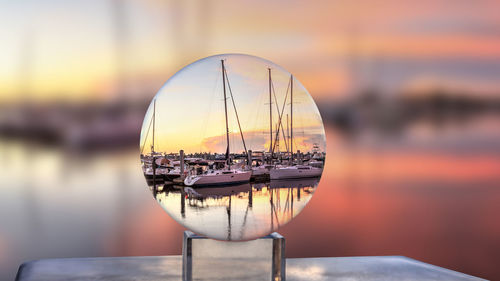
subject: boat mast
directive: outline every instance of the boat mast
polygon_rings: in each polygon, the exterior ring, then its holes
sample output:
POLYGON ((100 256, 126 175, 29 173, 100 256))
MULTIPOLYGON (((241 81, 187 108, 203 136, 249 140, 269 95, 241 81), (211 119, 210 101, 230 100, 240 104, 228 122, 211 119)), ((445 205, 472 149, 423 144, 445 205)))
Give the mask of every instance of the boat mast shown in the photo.
POLYGON ((290 99, 291 97, 290 106, 290 148, 291 154, 290 161, 292 166, 293 162, 293 76, 292 74, 290 78, 291 80, 291 86, 290 99))
MULTIPOLYGON (((290 138, 289 123, 289 114, 285 115, 287 116, 287 124, 286 128, 287 130, 287 134, 286 138, 288 141, 289 142, 290 142, 290 138)), ((289 148, 290 148, 288 144, 287 146, 287 152, 289 152, 289 148)))
POLYGON ((154 144, 155 140, 155 120, 156 104, 156 99, 154 100, 153 117, 153 126, 152 143, 151 152, 153 155, 154 151, 155 143, 154 144))
POLYGON ((271 80, 271 68, 268 68, 269 86, 269 107, 270 125, 270 144, 269 151, 271 154, 271 161, 270 161, 272 164, 273 152, 273 138, 272 119, 272 98, 271 87, 272 89, 271 80))
POLYGON ((245 152, 245 154, 249 155, 248 154, 248 152, 243 134, 243 131, 242 131, 240 122, 237 110, 232 92, 231 87, 228 76, 227 77, 227 72, 224 68, 224 72, 227 82, 227 84, 231 98, 231 99, 235 113, 240 134, 245 152))
POLYGON ((229 131, 228 122, 227 107, 226 88, 225 75, 225 71, 224 60, 221 60, 222 68, 223 88, 224 99, 225 113, 226 133, 227 144, 226 155, 226 159, 228 166, 229 171, 230 169, 230 159, 229 138, 229 131))
POLYGON ((275 141, 275 144, 277 152, 278 158, 280 154, 280 148, 279 144, 280 146, 279 130, 279 124, 276 124, 276 127, 277 137, 275 141))

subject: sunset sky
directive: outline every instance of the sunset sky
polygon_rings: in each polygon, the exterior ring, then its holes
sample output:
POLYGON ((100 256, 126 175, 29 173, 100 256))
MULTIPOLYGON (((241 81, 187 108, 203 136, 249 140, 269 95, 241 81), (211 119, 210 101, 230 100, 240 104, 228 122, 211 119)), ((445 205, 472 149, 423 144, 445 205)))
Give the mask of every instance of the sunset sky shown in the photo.
MULTIPOLYGON (((192 62, 215 54, 244 53, 268 59, 294 75, 297 84, 295 144, 310 144, 318 138, 317 119, 303 113, 310 100, 305 97, 305 88, 320 108, 327 125, 328 149, 323 176, 317 192, 304 212, 279 232, 287 238, 287 257, 400 255, 491 280, 500 280, 500 226, 498 222, 500 190, 500 124, 498 115, 471 109, 477 103, 452 103, 405 115, 397 103, 365 106, 351 102, 360 90, 373 87, 389 98, 408 88, 423 94, 435 88, 450 88, 461 94, 500 96, 500 0, 316 0, 252 0, 0 0, 0 121, 5 137, 0 148, 3 164, 0 177, 0 280, 13 280, 22 262, 52 257, 149 256, 181 254, 183 228, 152 202, 150 191, 146 186, 137 151, 139 127, 148 105, 170 77, 192 62), (338 106, 347 105, 348 126, 338 126, 338 106), (126 98, 131 106, 123 106, 126 98)), ((219 61, 197 68, 194 82, 176 75, 171 92, 165 89, 158 98, 158 151, 198 151, 224 152, 225 146, 219 61)), ((266 149, 268 143, 266 67, 246 71, 235 61, 226 57, 228 72, 249 149, 266 149), (243 74, 251 74, 249 80, 242 80, 243 74)), ((241 142, 230 104, 231 150, 241 152, 241 142)), ((274 66, 276 93, 281 101, 287 75, 279 76, 279 68, 274 66)), ((145 116, 145 124, 151 120, 152 107, 145 116)), ((144 152, 149 153, 150 138, 144 152)))
POLYGON ((249 2, 231 1, 87 0, 62 1, 58 0, 23 0, 19 1, 3 1, 0 5, 0 16, 4 24, 0 31, 0 101, 22 99, 51 100, 107 100, 125 96, 148 100, 173 73, 188 63, 210 55, 224 53, 247 53, 270 59, 282 65, 297 76, 316 99, 329 100, 349 95, 353 89, 369 86, 375 86, 390 92, 408 88, 415 89, 443 86, 490 94, 500 91, 500 22, 498 1, 392 1, 314 1, 253 1, 249 2))
MULTIPOLYGON (((221 68, 221 59, 224 59, 229 83, 226 87, 229 129, 231 133, 230 146, 232 152, 240 152, 244 150, 241 139, 234 109, 230 96, 230 85, 248 150, 269 150, 269 97, 268 68, 270 68, 275 92, 280 112, 285 108, 282 121, 286 130, 286 115, 290 114, 290 93, 284 102, 291 74, 274 63, 256 57, 241 55, 222 55, 207 58, 196 62, 179 71, 164 85, 155 98, 156 102, 155 135, 155 150, 162 152, 178 152, 181 148, 188 152, 215 152, 224 153, 226 149, 224 104, 221 68)), ((318 109, 305 88, 294 77, 293 106, 294 150, 310 151, 315 142, 325 151, 326 150, 323 125, 318 109)), ((153 104, 151 104, 146 114, 141 135, 141 145, 146 144, 145 152, 149 152, 152 140, 152 128, 148 131, 153 113, 153 104)), ((279 116, 273 94, 273 124, 277 124, 279 116)), ((281 133, 281 151, 286 151, 281 133)))

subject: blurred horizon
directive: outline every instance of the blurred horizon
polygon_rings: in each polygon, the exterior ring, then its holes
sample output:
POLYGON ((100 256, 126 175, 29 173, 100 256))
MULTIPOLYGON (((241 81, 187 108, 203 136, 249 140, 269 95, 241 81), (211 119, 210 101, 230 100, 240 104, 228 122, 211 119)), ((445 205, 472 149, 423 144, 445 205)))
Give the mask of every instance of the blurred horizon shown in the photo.
POLYGON ((247 53, 272 60, 296 75, 317 100, 333 100, 347 97, 358 90, 368 87, 382 88, 386 94, 408 91, 428 91, 438 89, 460 90, 488 96, 498 94, 500 85, 496 78, 500 73, 500 36, 499 20, 495 12, 500 7, 497 1, 476 1, 473 6, 465 2, 447 1, 427 1, 416 3, 409 1, 375 1, 368 10, 359 1, 321 1, 312 6, 301 3, 255 1, 247 4, 244 12, 233 1, 141 1, 127 0, 87 1, 27 0, 2 3, 2 18, 11 25, 0 30, 2 48, 0 59, 4 62, 0 68, 0 98, 5 101, 33 100, 102 101, 127 98, 134 99, 150 99, 170 76, 183 66, 203 57, 223 53, 247 53), (253 16, 258 12, 258 20, 253 16))
POLYGON ((293 1, 133 0, 42 0, 21 0, 0 2, 0 16, 4 23, 0 30, 0 211, 0 279, 13 279, 19 265, 25 261, 40 258, 179 254, 183 228, 170 218, 150 196, 139 163, 140 129, 150 101, 172 75, 194 61, 214 54, 243 53, 271 60, 293 74, 309 92, 318 106, 327 134, 327 153, 325 170, 315 195, 299 217, 277 231, 287 237, 287 257, 374 255, 402 255, 491 280, 500 279, 499 211, 500 127, 500 2, 492 0, 466 1, 443 0, 405 1, 386 0, 364 1, 293 1))

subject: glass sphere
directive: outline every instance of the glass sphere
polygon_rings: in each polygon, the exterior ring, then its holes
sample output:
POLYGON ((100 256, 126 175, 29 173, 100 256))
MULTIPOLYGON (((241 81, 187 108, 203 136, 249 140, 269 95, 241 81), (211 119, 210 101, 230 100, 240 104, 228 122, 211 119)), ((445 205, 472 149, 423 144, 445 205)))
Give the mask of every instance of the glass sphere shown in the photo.
POLYGON ((167 81, 153 99, 144 118, 141 134, 141 155, 142 168, 151 192, 157 201, 170 216, 187 228, 200 235, 219 240, 251 240, 267 235, 290 221, 304 208, 313 195, 322 174, 326 152, 326 143, 324 129, 320 114, 313 99, 298 79, 281 67, 269 61, 253 56, 238 54, 222 54, 201 59, 181 69, 167 81))

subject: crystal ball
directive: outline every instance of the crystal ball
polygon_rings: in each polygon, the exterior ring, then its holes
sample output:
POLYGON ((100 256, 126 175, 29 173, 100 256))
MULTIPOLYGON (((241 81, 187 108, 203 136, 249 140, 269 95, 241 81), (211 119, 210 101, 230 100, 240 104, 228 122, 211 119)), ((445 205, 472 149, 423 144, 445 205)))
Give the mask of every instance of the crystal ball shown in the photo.
POLYGON ((300 213, 314 194, 322 175, 326 153, 326 142, 323 124, 319 111, 312 97, 296 77, 275 63, 258 57, 240 54, 223 54, 200 59, 181 69, 166 82, 151 101, 142 125, 140 147, 142 170, 150 191, 156 200, 169 215, 183 226, 200 235, 219 240, 251 240, 267 235, 287 223, 300 213))

